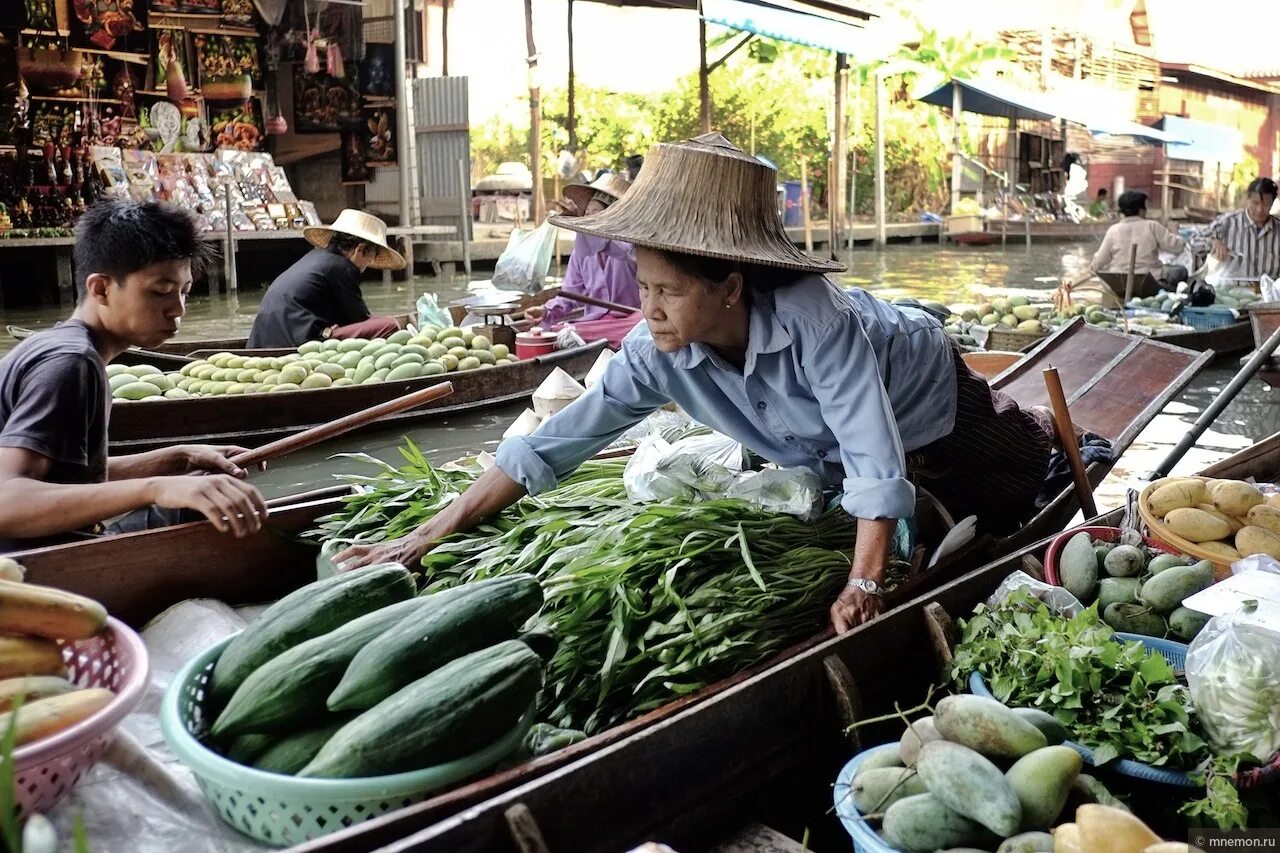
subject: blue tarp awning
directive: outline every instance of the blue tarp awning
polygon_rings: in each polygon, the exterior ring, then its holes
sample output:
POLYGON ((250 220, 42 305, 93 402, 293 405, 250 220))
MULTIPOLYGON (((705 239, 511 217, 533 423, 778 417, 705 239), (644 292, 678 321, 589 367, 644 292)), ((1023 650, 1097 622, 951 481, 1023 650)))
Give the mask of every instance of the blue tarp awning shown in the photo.
POLYGON ((1169 145, 1167 155, 1174 159, 1206 162, 1235 163, 1240 161, 1244 147, 1242 134, 1238 129, 1219 126, 1191 119, 1166 115, 1158 123, 1161 129, 1185 138, 1185 143, 1169 145))
POLYGON ((953 86, 961 90, 962 110, 984 115, 1027 120, 1046 120, 1060 118, 1084 126, 1096 135, 1129 136, 1157 143, 1177 143, 1189 141, 1184 135, 1146 126, 1123 118, 1093 115, 1087 107, 1057 99, 1052 94, 1025 92, 1001 81, 964 79, 952 79, 927 89, 917 100, 943 107, 950 108, 953 102, 953 86))
POLYGON ((791 11, 740 0, 702 0, 702 18, 709 22, 775 39, 851 55, 863 55, 871 46, 864 31, 858 27, 814 15, 791 11))

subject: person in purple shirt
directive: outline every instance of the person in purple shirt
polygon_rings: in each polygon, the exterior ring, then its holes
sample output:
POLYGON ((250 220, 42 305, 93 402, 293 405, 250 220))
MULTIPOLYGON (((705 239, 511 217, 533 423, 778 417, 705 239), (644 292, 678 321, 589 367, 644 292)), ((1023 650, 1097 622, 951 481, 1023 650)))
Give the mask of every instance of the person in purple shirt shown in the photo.
MULTIPOLYGON (((634 249, 629 243, 578 233, 560 290, 574 292, 638 309, 640 305, 639 289, 636 275, 637 264, 634 249)), ((620 175, 606 174, 589 185, 575 185, 564 188, 564 197, 559 206, 565 216, 596 215, 627 192, 630 184, 620 175)), ((585 304, 558 295, 544 305, 527 309, 526 317, 548 328, 570 319, 587 321, 602 319, 610 315, 609 309, 585 304)))

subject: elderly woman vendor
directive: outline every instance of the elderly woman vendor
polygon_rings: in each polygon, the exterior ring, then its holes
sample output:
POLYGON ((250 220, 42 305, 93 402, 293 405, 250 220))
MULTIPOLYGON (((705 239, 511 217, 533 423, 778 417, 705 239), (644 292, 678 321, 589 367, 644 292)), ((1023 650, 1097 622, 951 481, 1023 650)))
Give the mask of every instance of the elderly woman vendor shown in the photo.
POLYGON ((525 496, 546 490, 633 425, 671 400, 701 421, 781 466, 806 466, 843 493, 842 506, 857 522, 850 579, 830 611, 835 628, 843 632, 881 612, 880 590, 896 520, 914 514, 916 480, 957 517, 977 515, 980 528, 997 532, 1013 528, 1030 515, 1055 441, 1052 420, 1042 411, 1024 410, 969 370, 935 318, 921 310, 887 304, 860 290, 843 291, 822 276, 843 266, 809 258, 793 246, 781 226, 775 202, 776 172, 714 133, 684 143, 655 145, 636 183, 624 198, 598 214, 556 219, 558 226, 635 245, 644 322, 630 334, 598 384, 531 435, 508 439, 498 448, 497 464, 443 511, 408 537, 377 545, 355 546, 335 556, 347 568, 387 560, 413 564, 441 537, 469 528, 525 496))

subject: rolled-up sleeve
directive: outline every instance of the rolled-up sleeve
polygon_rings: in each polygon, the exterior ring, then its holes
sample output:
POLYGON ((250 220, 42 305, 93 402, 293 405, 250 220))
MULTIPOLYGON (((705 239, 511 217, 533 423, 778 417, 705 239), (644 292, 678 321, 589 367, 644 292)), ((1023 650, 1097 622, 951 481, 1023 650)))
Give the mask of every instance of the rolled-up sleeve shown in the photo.
POLYGON ((856 315, 849 313, 837 317, 820 336, 818 344, 805 353, 803 368, 820 407, 823 419, 838 441, 845 474, 841 504, 851 516, 862 519, 906 518, 914 514, 915 488, 907 479, 904 452, 890 401, 878 369, 875 352, 856 315))
POLYGON ((669 401, 668 397, 659 389, 643 353, 630 341, 625 341, 622 351, 610 361, 601 379, 581 397, 543 423, 534 434, 509 438, 502 442, 496 454, 496 465, 532 495, 554 488, 558 481, 606 446, 626 430, 669 401))

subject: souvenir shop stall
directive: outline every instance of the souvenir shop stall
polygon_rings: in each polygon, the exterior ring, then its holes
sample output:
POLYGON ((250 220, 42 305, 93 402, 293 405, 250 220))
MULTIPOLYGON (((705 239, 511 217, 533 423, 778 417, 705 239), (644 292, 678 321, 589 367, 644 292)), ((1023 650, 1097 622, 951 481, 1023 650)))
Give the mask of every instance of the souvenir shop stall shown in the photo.
POLYGON ((44 288, 56 278, 61 297, 71 292, 70 246, 75 218, 100 195, 173 201, 193 212, 209 237, 224 247, 226 283, 235 286, 234 252, 259 241, 300 240, 301 227, 321 222, 315 206, 306 200, 309 188, 331 197, 335 186, 344 185, 338 207, 362 203, 361 187, 377 168, 396 165, 399 156, 393 44, 370 41, 360 5, 322 0, 5 0, 0 7, 0 290, 15 290, 6 266, 32 269, 28 250, 41 249, 44 288), (321 178, 312 168, 300 184, 291 166, 317 154, 327 154, 334 167, 321 178))

